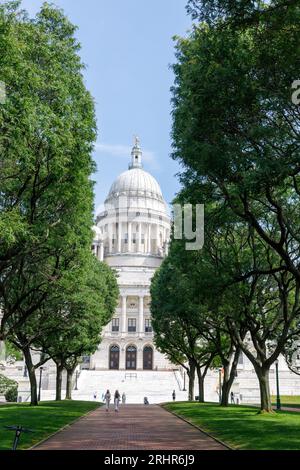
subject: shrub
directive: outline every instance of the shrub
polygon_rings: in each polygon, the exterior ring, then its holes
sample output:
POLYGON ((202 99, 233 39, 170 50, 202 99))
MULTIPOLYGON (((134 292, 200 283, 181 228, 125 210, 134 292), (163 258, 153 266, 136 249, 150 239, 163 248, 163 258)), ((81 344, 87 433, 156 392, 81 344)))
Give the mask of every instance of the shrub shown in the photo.
POLYGON ((12 387, 8 389, 7 390, 5 394, 5 398, 7 402, 17 402, 18 396, 18 388, 15 386, 12 387))
POLYGON ((8 402, 12 402, 17 401, 18 391, 18 383, 14 380, 8 378, 1 374, 0 375, 0 394, 5 396, 5 398, 8 402))

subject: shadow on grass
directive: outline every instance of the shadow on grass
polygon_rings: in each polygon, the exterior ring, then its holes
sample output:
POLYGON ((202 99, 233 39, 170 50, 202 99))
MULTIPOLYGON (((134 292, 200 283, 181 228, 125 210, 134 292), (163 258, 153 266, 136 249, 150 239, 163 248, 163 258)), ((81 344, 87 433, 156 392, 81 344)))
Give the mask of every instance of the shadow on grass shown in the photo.
POLYGON ((216 404, 205 404, 183 402, 166 404, 166 408, 184 417, 206 431, 233 447, 239 449, 278 450, 300 450, 300 435, 299 431, 300 419, 300 413, 294 412, 281 412, 269 414, 261 414, 253 407, 231 405, 227 407, 221 407, 216 404))
POLYGON ((4 426, 11 425, 20 425, 33 430, 35 433, 26 434, 22 434, 18 448, 23 449, 28 448, 44 439, 51 434, 57 431, 66 425, 74 421, 86 413, 95 409, 102 404, 96 402, 74 401, 67 401, 58 401, 42 402, 36 407, 32 407, 28 404, 14 404, 2 405, 0 408, 0 450, 11 449, 14 436, 14 432, 4 429, 4 426))

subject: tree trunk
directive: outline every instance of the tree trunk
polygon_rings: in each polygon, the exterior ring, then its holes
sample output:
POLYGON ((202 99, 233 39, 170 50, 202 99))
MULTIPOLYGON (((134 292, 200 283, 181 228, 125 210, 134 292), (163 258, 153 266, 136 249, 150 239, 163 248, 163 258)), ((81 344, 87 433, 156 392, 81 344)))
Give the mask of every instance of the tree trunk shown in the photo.
POLYGON ((241 350, 238 346, 236 349, 231 352, 227 359, 223 357, 222 362, 223 370, 224 372, 222 388, 221 401, 220 406, 228 406, 229 400, 229 395, 236 373, 239 358, 241 350))
POLYGON ((196 367, 198 380, 198 401, 202 403, 204 403, 204 381, 205 377, 202 373, 201 368, 198 364, 196 367))
POLYGON ((30 405, 33 406, 37 406, 38 404, 37 388, 37 384, 35 372, 35 368, 32 361, 30 349, 29 347, 26 347, 22 349, 24 355, 26 366, 28 371, 28 375, 30 382, 31 400, 30 405))
POLYGON ((254 368, 256 369, 256 373, 259 381, 260 393, 261 405, 260 407, 262 412, 273 412, 270 393, 269 384, 269 368, 258 367, 254 368))
MULTIPOLYGON (((228 406, 229 399, 229 395, 231 387, 233 380, 231 380, 227 378, 227 380, 224 378, 223 382, 222 387, 221 401, 220 405, 223 406, 228 406)), ((225 378, 225 373, 224 371, 224 376, 225 378)))
POLYGON ((187 373, 188 373, 189 381, 189 386, 188 397, 189 401, 193 401, 194 399, 194 391, 195 373, 195 364, 193 361, 189 361, 189 369, 187 373))
POLYGON ((57 371, 56 374, 56 396, 55 400, 58 401, 59 401, 63 398, 61 398, 62 392, 62 378, 63 366, 59 364, 56 364, 57 371))
POLYGON ((66 394, 65 399, 71 400, 72 398, 72 380, 75 368, 71 368, 73 369, 67 369, 66 389, 66 394))

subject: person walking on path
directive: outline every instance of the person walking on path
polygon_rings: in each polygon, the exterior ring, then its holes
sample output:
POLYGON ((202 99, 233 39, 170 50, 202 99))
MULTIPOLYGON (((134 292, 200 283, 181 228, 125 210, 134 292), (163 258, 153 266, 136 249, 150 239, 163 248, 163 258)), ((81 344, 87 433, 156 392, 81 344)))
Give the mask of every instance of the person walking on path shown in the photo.
POLYGON ((231 398, 231 404, 235 404, 234 394, 232 390, 230 394, 231 398))
POLYGON ((107 413, 109 411, 109 407, 111 398, 111 395, 109 390, 107 390, 105 395, 104 398, 106 405, 106 409, 107 413))
POLYGON ((174 391, 173 389, 172 398, 174 402, 176 398, 176 396, 175 389, 174 391))
POLYGON ((118 390, 116 390, 114 396, 114 400, 115 412, 118 412, 119 410, 119 406, 120 398, 121 398, 120 394, 118 390))
POLYGON ((125 392, 123 392, 122 397, 122 404, 125 404, 126 402, 126 396, 125 392))

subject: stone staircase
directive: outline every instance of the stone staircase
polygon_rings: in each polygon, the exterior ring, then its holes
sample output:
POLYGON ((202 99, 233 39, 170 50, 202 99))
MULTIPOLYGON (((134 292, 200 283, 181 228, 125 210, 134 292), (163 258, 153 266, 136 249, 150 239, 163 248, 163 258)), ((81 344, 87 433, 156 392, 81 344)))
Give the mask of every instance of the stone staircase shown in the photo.
MULTIPOLYGON (((178 371, 100 371, 82 370, 78 380, 78 390, 73 390, 72 397, 78 400, 94 400, 94 393, 97 392, 97 401, 102 401, 102 396, 108 388, 113 396, 117 388, 122 396, 124 391, 126 395, 126 403, 134 404, 143 403, 145 395, 151 404, 164 402, 172 400, 172 393, 174 389, 176 393, 176 400, 187 400, 187 391, 182 390, 183 386, 181 377, 178 371)), ((42 400, 49 400, 54 398, 55 390, 42 390, 42 400)))

